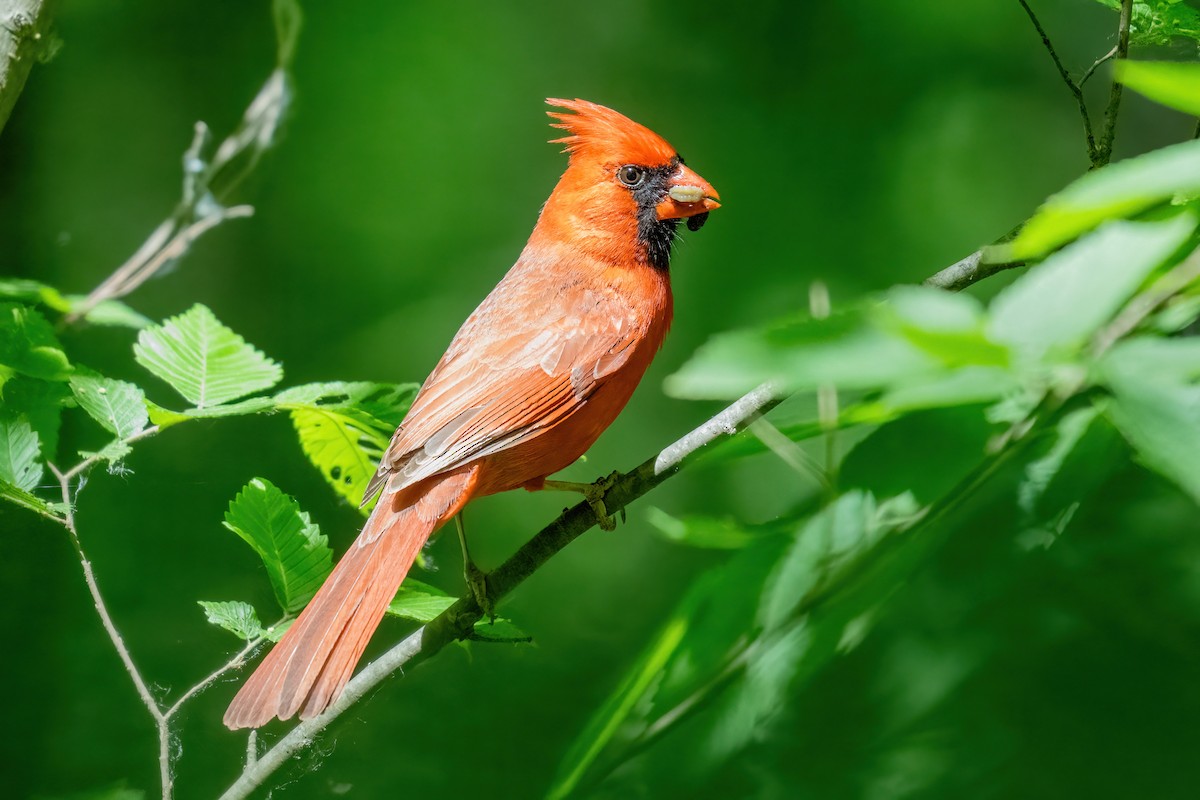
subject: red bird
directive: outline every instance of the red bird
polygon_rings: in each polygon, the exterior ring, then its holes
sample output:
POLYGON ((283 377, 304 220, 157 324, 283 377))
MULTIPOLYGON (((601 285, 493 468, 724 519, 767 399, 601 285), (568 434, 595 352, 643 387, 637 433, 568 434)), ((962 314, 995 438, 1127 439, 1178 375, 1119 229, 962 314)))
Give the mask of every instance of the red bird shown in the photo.
POLYGON ((529 241, 512 268, 462 326, 415 399, 367 489, 366 500, 383 491, 360 535, 306 608, 235 697, 223 719, 228 728, 261 727, 273 718, 312 717, 326 709, 340 694, 395 593, 428 537, 474 498, 519 487, 545 489, 547 477, 575 462, 619 415, 663 341, 673 315, 668 263, 679 220, 695 231, 718 205, 716 190, 692 170, 662 137, 610 109, 587 101, 551 99, 546 102, 571 113, 547 112, 568 135, 552 141, 566 144, 570 164, 544 206, 529 241))

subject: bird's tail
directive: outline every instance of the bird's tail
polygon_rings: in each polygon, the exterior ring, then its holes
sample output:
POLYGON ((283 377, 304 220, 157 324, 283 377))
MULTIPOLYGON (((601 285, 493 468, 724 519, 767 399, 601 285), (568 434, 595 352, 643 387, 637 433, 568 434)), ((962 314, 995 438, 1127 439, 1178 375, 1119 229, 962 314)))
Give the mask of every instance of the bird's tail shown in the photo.
POLYGON ((456 514, 469 499, 476 480, 476 467, 435 478, 399 495, 384 494, 357 539, 292 626, 270 652, 234 698, 224 716, 224 724, 231 729, 261 727, 274 718, 287 719, 299 711, 302 719, 317 715, 337 699, 396 592, 425 542, 435 529, 456 514))

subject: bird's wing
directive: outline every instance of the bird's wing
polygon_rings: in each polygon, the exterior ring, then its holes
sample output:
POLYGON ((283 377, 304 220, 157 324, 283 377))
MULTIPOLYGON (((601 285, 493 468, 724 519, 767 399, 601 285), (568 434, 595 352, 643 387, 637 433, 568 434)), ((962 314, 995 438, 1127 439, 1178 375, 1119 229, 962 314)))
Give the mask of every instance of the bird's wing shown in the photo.
POLYGON ((373 496, 386 481, 395 490, 524 442, 570 415, 583 404, 605 378, 626 363, 643 333, 638 311, 616 292, 578 286, 569 287, 547 298, 544 285, 539 289, 505 280, 506 291, 492 293, 466 321, 421 390, 404 422, 397 430, 366 491, 364 502, 373 496))

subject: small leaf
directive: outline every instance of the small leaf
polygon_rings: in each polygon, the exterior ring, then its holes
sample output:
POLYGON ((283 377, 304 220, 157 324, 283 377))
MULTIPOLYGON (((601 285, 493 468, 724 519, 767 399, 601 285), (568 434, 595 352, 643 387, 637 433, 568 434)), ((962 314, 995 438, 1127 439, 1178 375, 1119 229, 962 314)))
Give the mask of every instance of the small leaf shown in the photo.
POLYGON ((498 618, 494 620, 481 619, 474 624, 474 638, 481 641, 503 643, 528 643, 533 641, 531 636, 507 619, 498 618))
POLYGON ((251 641, 261 638, 264 634, 264 629, 253 606, 243 602, 233 601, 222 602, 206 601, 197 601, 205 612, 208 621, 247 641, 251 641))
POLYGON ((161 325, 142 330, 134 349, 137 362, 169 384, 199 409, 209 408, 273 386, 282 378, 282 368, 219 322, 207 307, 197 304, 185 313, 169 319, 161 325))
POLYGON ((1170 200, 1177 195, 1191 196, 1200 191, 1200 139, 1159 149, 1143 155, 1118 162, 1088 173, 1045 202, 1012 242, 998 247, 991 260, 1005 261, 1028 259, 1041 256, 1107 221, 1129 217, 1170 200))
POLYGON ((23 490, 4 480, 0 479, 0 497, 16 505, 47 517, 56 518, 66 511, 61 503, 55 504, 48 503, 30 492, 23 490))
POLYGON ((995 340, 1021 349, 1034 358, 1054 348, 1078 348, 1115 314, 1145 279, 1186 241, 1197 225, 1193 214, 1185 213, 1161 222, 1114 222, 1050 257, 1005 289, 992 303, 989 335, 995 340))
POLYGON ((285 612, 294 612, 303 608, 331 571, 332 552, 328 546, 327 539, 294 500, 265 479, 255 478, 248 483, 230 504, 225 516, 225 527, 235 532, 253 548, 262 558, 278 602, 285 612))
POLYGON ((59 313, 67 313, 70 309, 70 303, 53 287, 33 280, 5 278, 0 280, 0 298, 12 300, 28 304, 37 304, 44 305, 59 313))
POLYGON ((132 452, 132 446, 117 438, 98 451, 80 451, 79 455, 85 459, 98 458, 109 463, 109 473, 124 473, 128 471, 120 467, 120 462, 132 452))
MULTIPOLYGON (((94 325, 129 328, 137 331, 153 325, 153 321, 121 301, 113 299, 101 301, 91 308, 84 314, 83 319, 94 325)), ((87 296, 82 295, 69 295, 65 297, 68 306, 66 313, 73 311, 83 303, 87 296)))
POLYGON ((283 620, 265 628, 263 635, 269 642, 277 643, 292 625, 295 621, 295 618, 287 618, 283 620))
POLYGON ((429 622, 455 603, 457 599, 434 587, 412 579, 406 579, 387 609, 387 614, 425 624, 429 622))
POLYGON ((0 417, 0 481, 11 485, 17 489, 28 492, 38 487, 44 470, 38 460, 39 452, 38 436, 24 417, 0 417))
POLYGON ((11 303, 0 303, 0 364, 22 374, 51 381, 62 381, 67 379, 71 372, 71 366, 48 321, 35 309, 11 303))
POLYGON ((1157 102, 1193 116, 1200 116, 1200 64, 1192 62, 1156 62, 1123 60, 1116 64, 1115 73, 1118 81, 1157 102))
POLYGON ((90 370, 78 367, 70 380, 70 387, 81 408, 102 426, 123 440, 144 430, 149 420, 144 394, 141 389, 132 383, 106 378, 90 370))

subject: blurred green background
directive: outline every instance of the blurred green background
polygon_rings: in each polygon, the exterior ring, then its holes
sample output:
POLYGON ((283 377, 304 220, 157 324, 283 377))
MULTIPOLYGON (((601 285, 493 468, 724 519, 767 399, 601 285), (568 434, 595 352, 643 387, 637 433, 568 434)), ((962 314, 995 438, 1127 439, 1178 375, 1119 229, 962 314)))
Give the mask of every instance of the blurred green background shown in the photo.
MULTIPOLYGON (((666 347, 624 415, 570 474, 581 480, 634 465, 711 414, 717 406, 666 399, 660 384, 711 333, 806 308, 809 283, 825 280, 837 305, 878 287, 919 280, 1005 232, 1087 166, 1078 112, 1016 0, 807 3, 501 3, 411 4, 309 4, 294 71, 296 99, 281 143, 235 197, 257 211, 206 236, 176 271, 139 289, 130 305, 157 320, 200 302, 286 368, 286 385, 319 380, 421 381, 464 318, 513 261, 566 160, 546 140, 545 96, 582 97, 610 105, 665 135, 720 192, 725 205, 701 232, 684 236, 673 263, 677 320, 666 347)), ((985 493, 962 512, 958 531, 865 642, 806 687, 756 746, 699 785, 689 781, 688 752, 671 755, 678 772, 648 769, 611 797, 1195 797, 1199 702, 1200 548, 1194 507, 1160 479, 1128 464, 1116 470, 1054 546, 1029 553, 1019 545, 1011 492, 985 493)), ((284 796, 532 797, 545 791, 565 749, 699 572, 724 556, 666 544, 644 520, 645 506, 767 520, 808 493, 802 478, 769 456, 731 466, 686 472, 637 506, 614 534, 590 533, 530 580, 502 608, 536 638, 536 647, 457 647, 384 687, 340 721, 319 746, 276 775, 284 796)), ((274 64, 271 14, 267 2, 73 2, 57 11, 62 53, 35 71, 0 141, 0 273, 35 278, 76 293, 90 290, 133 251, 179 198, 180 158, 198 118, 227 133, 274 64)), ((81 498, 78 525, 114 615, 155 691, 179 693, 236 650, 236 640, 205 622, 195 600, 241 599, 269 609, 271 592, 252 553, 219 525, 228 500, 256 474, 298 497, 341 552, 359 524, 302 456, 285 416, 197 422, 137 447, 124 477, 96 472, 81 498)), ((156 794, 155 732, 96 619, 64 532, 6 505, 0 512, 8 552, 0 562, 2 673, 10 692, 0 752, 6 797, 55 796, 122 782, 156 794)), ((235 777, 246 743, 219 723, 238 680, 217 684, 187 710, 179 730, 178 797, 212 797, 235 777)), ((474 503, 468 516, 476 559, 495 565, 564 506, 564 498, 516 493, 474 503)), ((1091 0, 1046 0, 1035 7, 1076 75, 1112 46, 1116 16, 1091 0)), ((73 358, 171 398, 129 359, 130 332, 96 328, 66 335, 73 358)), ((1117 158, 1191 136, 1190 122, 1130 95, 1120 121, 1117 158)), ((454 592, 460 587, 457 542, 445 536, 431 550, 441 570, 421 577, 454 592)), ((926 451, 895 454, 916 472, 942 448, 934 437, 926 451)), ((93 429, 67 425, 64 444, 91 447, 93 429)), ((386 621, 370 654, 406 632, 403 623, 386 621)), ((1088 94, 1100 109, 1109 74, 1102 68, 1088 94)))

